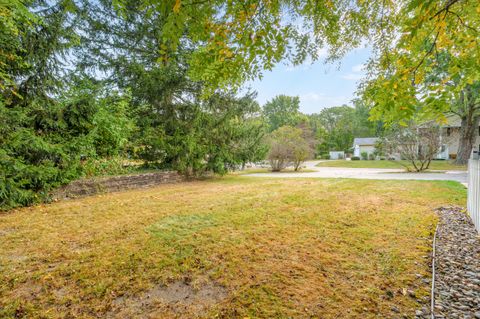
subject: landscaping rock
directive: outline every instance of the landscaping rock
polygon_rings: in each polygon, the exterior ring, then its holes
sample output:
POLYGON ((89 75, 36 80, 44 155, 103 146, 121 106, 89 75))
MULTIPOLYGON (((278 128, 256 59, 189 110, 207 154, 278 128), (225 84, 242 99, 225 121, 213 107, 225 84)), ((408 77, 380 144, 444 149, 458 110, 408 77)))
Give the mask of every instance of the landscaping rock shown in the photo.
POLYGON ((479 318, 480 302, 480 238, 470 218, 461 207, 442 207, 437 210, 440 219, 436 239, 435 285, 434 298, 435 298, 434 311, 435 318, 479 318))

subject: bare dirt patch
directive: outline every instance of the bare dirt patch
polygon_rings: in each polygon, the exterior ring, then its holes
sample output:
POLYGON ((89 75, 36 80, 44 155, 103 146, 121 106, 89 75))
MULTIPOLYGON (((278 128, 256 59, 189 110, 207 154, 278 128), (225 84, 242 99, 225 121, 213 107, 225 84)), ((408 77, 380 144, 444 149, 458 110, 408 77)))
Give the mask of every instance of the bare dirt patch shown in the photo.
POLYGON ((15 229, 13 228, 8 228, 4 229, 0 229, 0 237, 6 236, 10 234, 15 232, 15 229))
POLYGON ((42 286, 39 284, 32 282, 29 281, 21 285, 13 290, 13 294, 17 299, 27 301, 32 301, 36 299, 38 295, 42 292, 42 286))
POLYGON ((203 316, 213 306, 219 303, 227 297, 227 290, 223 287, 217 284, 210 282, 197 286, 184 281, 176 281, 168 285, 157 285, 140 295, 134 296, 120 296, 114 300, 112 310, 107 317, 112 318, 121 318, 134 316, 135 317, 140 316, 143 318, 158 318, 159 315, 164 315, 168 313, 167 317, 172 316, 179 318, 188 318, 203 316))
POLYGON ((18 263, 27 261, 29 258, 30 257, 20 254, 9 254, 7 257, 8 260, 14 263, 18 263))

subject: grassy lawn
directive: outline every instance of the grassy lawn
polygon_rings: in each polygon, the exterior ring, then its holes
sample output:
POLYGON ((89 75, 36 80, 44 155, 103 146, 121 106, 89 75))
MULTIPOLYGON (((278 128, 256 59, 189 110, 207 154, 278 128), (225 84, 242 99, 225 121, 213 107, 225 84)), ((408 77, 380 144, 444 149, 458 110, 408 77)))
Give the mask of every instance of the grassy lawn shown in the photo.
POLYGON ((399 181, 377 181, 334 179, 257 179, 239 176, 231 176, 220 179, 164 186, 97 196, 22 209, 0 216, 0 318, 234 318, 390 318, 405 314, 412 318, 421 298, 428 296, 429 284, 423 283, 419 276, 429 276, 429 252, 436 219, 432 209, 445 204, 465 204, 466 193, 463 187, 453 182, 399 181), (400 309, 400 315, 391 311, 392 305, 400 309))
MULTIPOLYGON (((244 170, 242 170, 234 171, 229 174, 233 175, 242 175, 258 173, 272 173, 271 169, 269 168, 248 168, 244 170)), ((299 173, 316 172, 316 170, 303 168, 296 171, 295 172, 293 168, 287 168, 279 172, 272 172, 280 174, 284 173, 299 173)))
MULTIPOLYGON (((317 164, 318 167, 337 167, 360 168, 381 168, 402 169, 406 168, 401 164, 412 165, 407 161, 398 161, 376 160, 372 161, 368 160, 351 161, 343 160, 333 160, 329 161, 323 162, 317 164)), ((445 161, 437 160, 431 162, 429 169, 432 170, 467 170, 467 167, 465 166, 454 165, 451 161, 445 161)))

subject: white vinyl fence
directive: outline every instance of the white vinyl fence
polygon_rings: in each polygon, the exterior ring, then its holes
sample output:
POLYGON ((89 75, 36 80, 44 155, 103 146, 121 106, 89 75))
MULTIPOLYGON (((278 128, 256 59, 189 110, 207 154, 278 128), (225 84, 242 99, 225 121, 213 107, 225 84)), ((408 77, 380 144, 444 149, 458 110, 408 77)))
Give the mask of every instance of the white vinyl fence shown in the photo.
POLYGON ((470 159, 468 165, 468 190, 467 205, 467 209, 475 225, 476 229, 480 232, 480 160, 476 159, 470 159))

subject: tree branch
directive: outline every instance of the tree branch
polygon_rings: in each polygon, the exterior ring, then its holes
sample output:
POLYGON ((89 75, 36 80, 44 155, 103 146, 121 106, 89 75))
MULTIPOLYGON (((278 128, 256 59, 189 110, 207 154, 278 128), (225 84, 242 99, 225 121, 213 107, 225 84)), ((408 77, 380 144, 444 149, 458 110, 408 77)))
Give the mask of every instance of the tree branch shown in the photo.
POLYGON ((435 18, 443 12, 444 12, 448 11, 451 6, 460 1, 461 0, 450 0, 444 7, 433 15, 430 19, 431 20, 435 18))

